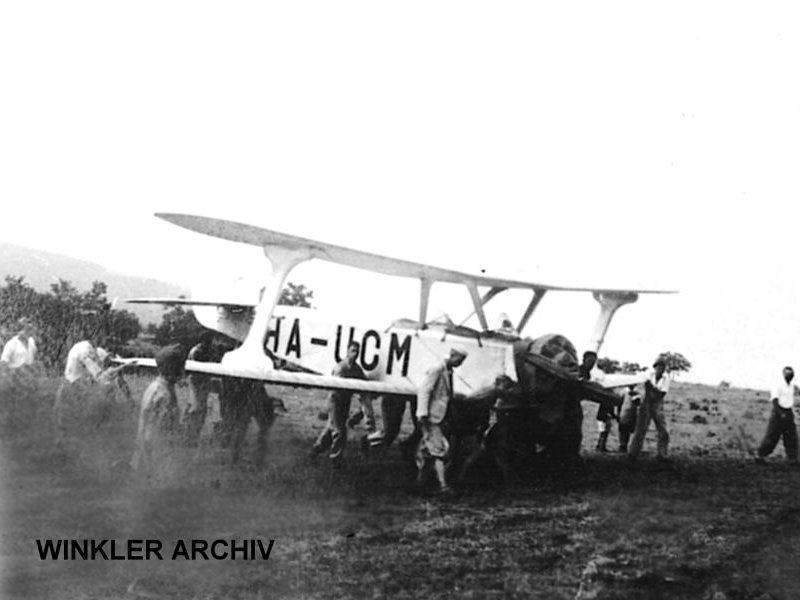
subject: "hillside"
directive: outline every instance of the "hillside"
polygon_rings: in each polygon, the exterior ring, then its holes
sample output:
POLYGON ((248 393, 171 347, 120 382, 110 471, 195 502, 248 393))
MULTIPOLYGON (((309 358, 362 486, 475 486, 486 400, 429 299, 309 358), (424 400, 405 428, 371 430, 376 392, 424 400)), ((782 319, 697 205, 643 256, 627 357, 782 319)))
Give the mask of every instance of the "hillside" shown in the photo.
POLYGON ((94 281, 102 281, 108 285, 108 299, 120 298, 120 303, 116 306, 134 312, 144 324, 151 322, 159 323, 163 311, 161 307, 126 304, 122 301, 129 298, 150 296, 171 297, 188 294, 188 289, 153 279, 141 278, 114 273, 97 264, 60 255, 6 243, 0 243, 0 279, 9 276, 23 276, 26 282, 38 290, 45 291, 58 279, 70 281, 78 290, 88 290, 94 281))

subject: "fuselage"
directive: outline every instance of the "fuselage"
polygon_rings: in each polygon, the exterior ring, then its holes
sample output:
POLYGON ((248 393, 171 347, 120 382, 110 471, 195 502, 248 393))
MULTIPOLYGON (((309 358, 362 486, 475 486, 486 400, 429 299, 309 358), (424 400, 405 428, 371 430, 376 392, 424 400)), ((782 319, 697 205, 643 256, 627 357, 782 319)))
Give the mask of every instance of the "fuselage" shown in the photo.
MULTIPOLYGON (((488 336, 469 329, 431 326, 421 330, 416 323, 400 322, 380 328, 327 319, 314 309, 284 306, 280 305, 275 307, 264 347, 275 356, 320 374, 329 374, 344 357, 349 343, 355 341, 361 345, 358 361, 370 381, 405 381, 417 386, 427 370, 443 361, 451 348, 458 348, 469 352, 466 361, 454 374, 454 390, 458 393, 468 394, 492 383, 498 375, 505 374, 516 379, 513 357, 513 338, 500 336, 488 336)), ((210 307, 195 307, 195 315, 204 326, 221 332, 239 341, 245 339, 253 319, 253 311, 248 309, 230 309, 210 307)))

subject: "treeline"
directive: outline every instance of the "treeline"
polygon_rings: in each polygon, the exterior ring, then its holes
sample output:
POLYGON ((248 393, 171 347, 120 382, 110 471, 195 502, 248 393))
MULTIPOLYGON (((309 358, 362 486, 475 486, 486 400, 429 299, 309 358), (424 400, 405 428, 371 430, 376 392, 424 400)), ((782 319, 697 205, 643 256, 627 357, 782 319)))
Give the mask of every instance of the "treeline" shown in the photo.
MULTIPOLYGON (((604 372, 608 374, 618 373, 627 374, 634 374, 648 369, 649 365, 641 365, 635 362, 630 362, 620 361, 606 357, 598 358, 597 367, 604 372)), ((669 371, 680 372, 688 372, 692 366, 691 362, 683 355, 677 352, 668 351, 660 354, 657 359, 662 360, 666 363, 666 367, 669 371)))
MULTIPOLYGON (((8 276, 0 290, 0 344, 16 333, 16 323, 22 316, 31 319, 35 326, 40 360, 47 368, 61 368, 69 350, 74 343, 86 339, 122 356, 153 356, 159 347, 178 342, 187 349, 196 343, 205 328, 195 319, 192 310, 177 306, 166 308, 160 324, 149 324, 144 329, 137 316, 130 311, 114 307, 107 297, 107 285, 96 280, 89 291, 80 292, 68 281, 59 279, 47 292, 39 292, 25 282, 23 277, 8 276)), ((303 285, 288 283, 282 292, 279 304, 306 307, 312 307, 313 292, 303 285)), ((606 373, 635 373, 645 370, 649 366, 602 357, 596 365, 606 373)), ((659 356, 667 362, 668 369, 675 371, 688 371, 692 365, 681 353, 665 352, 659 356)))
MULTIPOLYGON (((152 356, 154 351, 159 347, 170 344, 178 343, 187 349, 196 344, 200 336, 206 329, 198 323, 192 310, 177 306, 166 308, 160 324, 156 325, 151 323, 144 329, 144 335, 128 344, 120 353, 125 356, 152 356)), ((304 285, 288 282, 281 294, 277 304, 284 305, 312 308, 313 292, 304 285)))
POLYGON ((46 368, 61 368, 67 353, 73 344, 84 339, 90 339, 113 352, 117 352, 140 334, 142 328, 137 316, 129 311, 113 308, 106 296, 107 289, 104 283, 95 280, 90 291, 80 292, 69 281, 61 280, 51 285, 48 292, 39 292, 25 282, 23 277, 8 276, 0 290, 0 326, 3 342, 16 333, 16 323, 23 316, 31 320, 35 328, 39 359, 46 368))
MULTIPOLYGON (((144 329, 135 313, 117 308, 107 299, 107 285, 96 280, 89 291, 80 292, 68 281, 60 279, 45 292, 38 291, 24 281, 24 277, 7 276, 0 290, 0 346, 16 333, 16 322, 23 317, 30 319, 35 326, 39 360, 47 369, 61 369, 71 346, 81 340, 90 339, 96 344, 122 356, 152 356, 159 347, 177 342, 187 348, 196 343, 205 328, 197 322, 192 311, 179 306, 166 308, 160 324, 150 324, 144 329)), ((310 307, 314 292, 304 286, 288 283, 279 300, 280 304, 310 307)))

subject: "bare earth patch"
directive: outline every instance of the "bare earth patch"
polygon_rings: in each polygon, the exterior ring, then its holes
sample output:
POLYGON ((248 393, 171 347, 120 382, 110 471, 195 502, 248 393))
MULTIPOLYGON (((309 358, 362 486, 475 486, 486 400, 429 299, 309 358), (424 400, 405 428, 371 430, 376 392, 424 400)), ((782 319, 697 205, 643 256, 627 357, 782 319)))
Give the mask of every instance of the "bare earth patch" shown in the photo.
MULTIPOLYGON (((163 460, 158 471, 147 478, 128 470, 135 429, 135 412, 115 405, 109 420, 96 428, 84 413, 72 424, 64 449, 53 448, 54 429, 49 410, 56 381, 44 381, 13 428, 6 427, 2 436, 2 492, 0 554, 4 598, 384 598, 735 598, 795 598, 800 588, 800 471, 784 465, 780 448, 767 468, 753 465, 747 454, 763 433, 769 407, 764 392, 677 384, 667 405, 674 463, 666 468, 647 458, 632 467, 620 454, 598 455, 586 450, 584 464, 571 473, 541 474, 502 490, 465 490, 450 501, 421 496, 410 489, 413 474, 395 446, 382 455, 360 456, 355 433, 342 466, 307 459, 308 446, 323 424, 315 416, 324 403, 324 395, 280 389, 290 413, 281 416, 271 434, 269 460, 259 471, 249 461, 233 468, 227 451, 220 448, 206 431, 200 453, 179 447, 163 460), (275 539, 270 560, 56 561, 39 559, 35 539, 159 539, 170 549, 177 539, 275 539)), ((594 404, 585 404, 584 449, 592 448, 595 440, 594 404)), ((139 398, 147 380, 132 378, 133 393, 139 398)), ((7 390, 0 387, 0 405, 8 406, 7 390)), ((645 446, 652 451, 655 441, 649 436, 645 446)))

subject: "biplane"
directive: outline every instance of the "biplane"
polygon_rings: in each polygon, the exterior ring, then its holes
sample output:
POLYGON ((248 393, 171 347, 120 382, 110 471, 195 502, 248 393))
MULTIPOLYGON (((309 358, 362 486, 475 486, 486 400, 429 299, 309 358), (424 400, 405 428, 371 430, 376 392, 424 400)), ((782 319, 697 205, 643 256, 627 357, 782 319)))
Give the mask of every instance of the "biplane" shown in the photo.
MULTIPOLYGON (((471 274, 388 257, 230 221, 186 214, 156 213, 158 217, 176 225, 201 234, 261 248, 272 268, 265 271, 265 283, 259 296, 250 302, 233 303, 204 298, 181 299, 139 298, 128 302, 191 306, 199 323, 242 343, 237 348, 225 354, 220 363, 187 361, 186 370, 215 376, 251 379, 266 383, 412 398, 426 370, 441 361, 451 347, 466 351, 469 356, 454 376, 454 392, 468 396, 491 385, 501 374, 518 381, 521 334, 545 295, 555 292, 590 292, 600 307, 589 349, 599 352, 613 317, 620 307, 636 301, 640 294, 671 293, 662 290, 606 289, 558 286, 471 274), (277 305, 288 275, 300 264, 315 259, 419 281, 419 302, 417 320, 402 319, 385 327, 365 328, 347 323, 322 320, 314 309, 277 305), (469 328, 444 320, 428 321, 429 299, 433 285, 444 283, 464 285, 480 328, 469 328), (490 329, 485 307, 492 299, 511 288, 530 291, 529 303, 515 324, 508 319, 500 329, 490 329), (359 363, 367 377, 367 381, 330 376, 331 371, 344 356, 350 341, 360 342, 359 363)), ((537 350, 529 353, 530 342, 525 347, 528 363, 558 379, 577 381, 576 371, 537 350)), ((639 375, 605 379, 603 387, 616 387, 644 380, 639 375)), ((609 398, 597 385, 584 385, 583 397, 600 401, 609 398)), ((139 364, 149 365, 148 360, 136 359, 139 364)))
MULTIPOLYGON (((674 293, 662 290, 605 289, 557 286, 470 274, 378 255, 226 220, 191 215, 158 213, 158 217, 181 227, 210 236, 261 247, 272 268, 257 299, 250 303, 232 303, 207 299, 138 298, 127 302, 190 306, 200 324, 242 343, 239 347, 225 355, 220 364, 187 362, 187 370, 222 376, 232 376, 294 386, 407 395, 414 395, 416 384, 427 369, 454 347, 466 350, 469 354, 454 383, 455 391, 466 394, 489 383, 498 375, 505 374, 516 380, 511 349, 547 292, 589 292, 599 304, 599 312, 589 348, 597 352, 601 348, 613 316, 620 307, 636 301, 640 294, 674 293), (277 303, 288 275, 298 265, 314 258, 392 276, 418 279, 420 283, 418 320, 401 319, 381 328, 364 328, 353 325, 320 320, 313 309, 284 306, 277 303), (448 320, 428 321, 428 305, 432 286, 438 282, 464 285, 481 328, 477 329, 456 325, 448 320), (530 289, 531 299, 515 326, 490 329, 485 312, 485 305, 499 294, 510 289, 530 289), (326 376, 342 358, 350 341, 361 342, 360 364, 367 375, 368 382, 326 376), (301 369, 281 370, 275 363, 296 365, 301 369)), ((626 385, 629 380, 609 378, 606 388, 626 385)))

